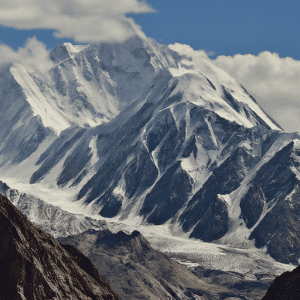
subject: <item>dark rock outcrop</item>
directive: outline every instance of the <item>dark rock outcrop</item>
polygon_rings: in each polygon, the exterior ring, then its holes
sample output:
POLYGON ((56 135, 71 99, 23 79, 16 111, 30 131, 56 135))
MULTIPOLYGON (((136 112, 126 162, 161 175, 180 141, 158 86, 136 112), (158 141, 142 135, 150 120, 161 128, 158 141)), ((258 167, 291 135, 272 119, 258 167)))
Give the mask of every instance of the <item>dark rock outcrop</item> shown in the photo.
POLYGON ((265 296, 261 299, 264 300, 279 300, 283 299, 294 300, 299 300, 300 298, 300 268, 299 266, 291 272, 285 272, 274 280, 267 292, 265 296))
POLYGON ((119 299, 102 276, 101 277, 97 271, 86 257, 73 247, 67 246, 63 246, 50 235, 46 233, 33 224, 7 199, 2 194, 0 196, 0 300, 31 300, 46 299, 115 300, 119 299))

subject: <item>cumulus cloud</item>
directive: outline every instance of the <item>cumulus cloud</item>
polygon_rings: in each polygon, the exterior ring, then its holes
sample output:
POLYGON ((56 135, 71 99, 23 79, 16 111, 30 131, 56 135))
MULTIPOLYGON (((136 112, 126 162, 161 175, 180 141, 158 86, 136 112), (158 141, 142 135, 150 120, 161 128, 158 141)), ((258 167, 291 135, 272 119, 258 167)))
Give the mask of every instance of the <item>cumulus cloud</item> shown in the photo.
POLYGON ((300 131, 300 68, 300 62, 289 57, 284 58, 280 58, 278 54, 265 51, 256 56, 250 54, 244 55, 238 54, 232 57, 228 56, 219 56, 212 62, 217 66, 227 72, 244 85, 246 89, 256 97, 260 105, 287 131, 300 131))
POLYGON ((72 38, 76 41, 81 43, 98 42, 122 42, 129 38, 135 34, 143 34, 139 27, 132 18, 125 17, 127 13, 152 13, 156 11, 145 2, 137 0, 52 0, 45 1, 36 0, 0 0, 0 25, 11 27, 18 29, 54 29, 56 37, 72 38))
MULTIPOLYGON (((207 75, 213 74, 213 76, 217 74, 221 75, 219 69, 214 65, 209 57, 212 53, 201 50, 194 50, 191 46, 184 44, 176 43, 174 44, 169 44, 168 46, 171 50, 175 51, 180 54, 182 60, 181 65, 183 67, 189 66, 188 67, 185 72, 191 72, 192 69, 195 73, 203 72, 207 75), (215 69, 218 69, 217 73, 215 69)), ((178 75, 185 71, 180 69, 178 75)), ((216 78, 217 80, 220 78, 216 78)))
POLYGON ((26 67, 28 71, 32 71, 38 70, 42 73, 44 73, 48 70, 54 65, 49 56, 49 52, 44 44, 36 39, 36 37, 27 39, 25 43, 24 47, 20 47, 17 51, 15 51, 7 45, 0 44, 0 66, 11 63, 19 63, 26 67))
MULTIPOLYGON (((300 131, 300 62, 290 57, 282 58, 276 53, 265 51, 256 56, 251 54, 230 56, 219 56, 215 59, 209 58, 210 54, 202 50, 195 50, 188 45, 176 43, 172 45, 168 45, 169 48, 181 54, 182 58, 186 57, 187 59, 192 61, 199 70, 207 74, 212 71, 216 74, 212 69, 216 67, 228 73, 245 87, 257 100, 261 107, 287 131, 300 131)), ((218 76, 223 77, 219 70, 218 76)))
POLYGON ((207 60, 209 57, 208 58, 209 53, 207 53, 203 50, 199 50, 195 51, 191 46, 186 44, 174 43, 175 44, 170 44, 169 43, 168 48, 177 52, 183 56, 192 58, 193 60, 200 59, 200 60, 203 59, 207 60))

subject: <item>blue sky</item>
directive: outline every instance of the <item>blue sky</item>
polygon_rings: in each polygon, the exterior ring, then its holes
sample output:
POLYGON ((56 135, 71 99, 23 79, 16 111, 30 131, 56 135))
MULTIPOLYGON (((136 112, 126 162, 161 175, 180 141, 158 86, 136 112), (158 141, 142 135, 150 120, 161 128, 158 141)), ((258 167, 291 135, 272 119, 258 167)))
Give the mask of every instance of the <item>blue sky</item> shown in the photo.
POLYGON ((210 54, 209 59, 216 65, 230 74, 253 94, 264 109, 287 131, 300 131, 300 51, 299 22, 300 0, 290 0, 208 0, 180 0, 62 0, 0 0, 0 65, 13 62, 26 63, 48 69, 47 59, 50 49, 63 42, 70 42, 74 44, 83 44, 93 42, 122 42, 140 30, 139 25, 146 35, 165 45, 177 43, 190 45, 194 50, 203 50, 210 54))
POLYGON ((277 52, 282 57, 290 56, 296 59, 300 59, 299 15, 300 7, 300 1, 286 0, 253 0, 249 1, 241 0, 212 0, 208 1, 190 0, 183 1, 173 0, 150 0, 147 2, 159 11, 155 14, 141 15, 133 16, 137 23, 142 25, 143 30, 147 35, 159 40, 166 44, 177 42, 190 45, 195 49, 203 49, 214 52, 217 55, 233 55, 238 53, 243 54, 251 53, 256 55, 265 50, 272 52, 277 52))
MULTIPOLYGON (((250 53, 256 55, 264 50, 279 53, 280 57, 291 57, 295 59, 300 59, 299 32, 299 19, 300 1, 286 0, 254 0, 250 1, 238 0, 212 0, 208 1, 192 0, 150 0, 146 1, 158 12, 145 14, 125 14, 131 17, 140 25, 147 36, 151 37, 164 44, 171 44, 177 42, 190 45, 195 49, 202 49, 214 53, 213 57, 220 55, 246 54, 250 53)), ((46 44, 48 50, 65 41, 76 43, 73 39, 53 37, 53 30, 34 29, 30 30, 19 30, 0 26, 0 42, 8 45, 15 49, 23 45, 27 38, 35 35, 38 39, 46 44)))

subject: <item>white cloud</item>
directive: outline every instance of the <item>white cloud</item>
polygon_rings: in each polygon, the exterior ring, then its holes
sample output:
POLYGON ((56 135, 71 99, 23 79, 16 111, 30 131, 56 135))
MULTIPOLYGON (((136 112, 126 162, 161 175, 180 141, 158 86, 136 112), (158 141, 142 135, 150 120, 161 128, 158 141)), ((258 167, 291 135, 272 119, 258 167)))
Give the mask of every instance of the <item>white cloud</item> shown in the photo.
POLYGON ((28 39, 25 43, 24 47, 20 47, 17 51, 15 51, 7 45, 0 45, 0 66, 11 63, 19 63, 26 67, 27 70, 33 72, 38 69, 40 72, 45 74, 45 71, 49 70, 54 65, 49 56, 49 52, 44 44, 36 39, 36 37, 28 39))
MULTIPOLYGON (((176 43, 167 47, 192 60, 206 74, 208 75, 213 66, 217 67, 229 74, 239 82, 253 95, 264 110, 287 131, 300 131, 300 62, 290 57, 280 58, 278 54, 265 51, 256 56, 251 54, 230 56, 219 56, 214 60, 209 57, 210 54, 202 50, 195 50, 188 45, 176 43)), ((217 72, 218 76, 222 77, 222 73, 217 72)))
POLYGON ((122 42, 135 34, 143 34, 138 26, 132 19, 125 16, 126 13, 151 13, 156 11, 145 2, 141 2, 138 0, 52 0, 45 1, 37 0, 0 0, 0 25, 21 29, 51 29, 56 30, 55 36, 62 37, 73 38, 75 41, 83 43, 96 42, 122 42))
POLYGON ((198 59, 202 60, 203 59, 207 60, 209 59, 208 55, 210 55, 203 50, 194 50, 191 46, 186 44, 174 43, 175 44, 170 44, 169 43, 168 48, 177 52, 183 56, 189 57, 193 59, 194 60, 198 59))
POLYGON ((265 51, 256 56, 250 54, 244 55, 238 54, 232 57, 228 56, 220 56, 213 60, 214 64, 230 74, 248 89, 258 101, 261 106, 287 131, 300 131, 300 62, 289 57, 284 58, 280 58, 278 54, 265 51))
MULTIPOLYGON (((183 68, 183 70, 180 70, 178 74, 178 75, 183 73, 181 72, 191 72, 192 70, 196 73, 203 72, 207 75, 215 74, 213 75, 219 74, 222 78, 222 75, 219 69, 214 65, 209 57, 212 53, 204 51, 205 50, 194 50, 191 46, 184 44, 176 43, 174 44, 170 44, 169 43, 168 48, 177 52, 181 55, 182 61, 183 62, 181 65, 183 68), (184 65, 185 65, 189 64, 189 68, 184 71, 184 65), (217 71, 217 73, 215 69, 219 70, 217 71)), ((220 79, 219 77, 217 80, 220 79)))

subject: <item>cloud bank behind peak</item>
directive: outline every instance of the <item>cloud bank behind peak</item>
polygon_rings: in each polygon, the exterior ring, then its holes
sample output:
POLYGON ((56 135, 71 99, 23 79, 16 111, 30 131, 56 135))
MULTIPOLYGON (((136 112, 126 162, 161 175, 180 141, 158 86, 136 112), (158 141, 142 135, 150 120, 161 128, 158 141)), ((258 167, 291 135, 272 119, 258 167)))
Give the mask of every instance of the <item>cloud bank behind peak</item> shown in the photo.
MULTIPOLYGON (((219 56, 215 59, 209 58, 210 54, 202 50, 195 50, 188 45, 176 43, 172 45, 168 45, 168 47, 193 61, 205 69, 205 62, 211 65, 215 66, 229 74, 240 83, 256 98, 258 102, 265 111, 282 126, 284 130, 291 132, 300 130, 300 61, 294 59, 290 57, 282 58, 276 53, 272 53, 268 51, 263 51, 257 55, 247 54, 243 55, 239 54, 232 56, 219 56)), ((217 72, 221 75, 223 72, 217 72)))
POLYGON ((258 54, 257 56, 250 54, 243 55, 237 54, 233 56, 219 56, 212 62, 217 66, 231 75, 242 84, 255 96, 262 107, 287 131, 300 131, 300 61, 294 59, 290 57, 282 58, 276 53, 265 51, 258 54))
POLYGON ((47 50, 46 45, 41 42, 35 37, 28 38, 23 47, 19 47, 17 51, 15 51, 10 47, 4 44, 0 44, 0 67, 7 64, 13 64, 17 63, 21 64, 29 71, 33 72, 37 70, 44 74, 54 66, 54 64, 50 58, 50 51, 47 50))

